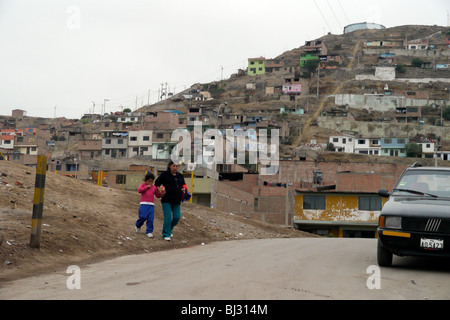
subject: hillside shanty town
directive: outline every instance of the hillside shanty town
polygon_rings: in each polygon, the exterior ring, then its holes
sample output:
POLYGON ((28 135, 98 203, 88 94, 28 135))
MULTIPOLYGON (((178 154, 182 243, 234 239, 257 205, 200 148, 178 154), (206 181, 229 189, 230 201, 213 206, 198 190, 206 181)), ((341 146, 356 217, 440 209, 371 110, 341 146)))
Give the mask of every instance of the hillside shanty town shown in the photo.
POLYGON ((0 116, 0 159, 9 163, 36 168, 38 154, 47 157, 47 171, 74 181, 84 181, 100 188, 136 191, 147 171, 157 176, 166 170, 173 151, 180 142, 171 138, 175 131, 189 133, 192 154, 179 154, 180 168, 192 196, 190 202, 198 208, 210 208, 246 218, 289 227, 321 236, 375 238, 379 214, 385 200, 377 194, 380 189, 391 190, 404 169, 417 162, 425 166, 450 166, 450 28, 437 26, 402 26, 391 28, 369 23, 347 25, 342 35, 328 35, 307 41, 302 46, 273 57, 248 57, 248 68, 238 70, 228 79, 207 83, 196 83, 180 92, 169 92, 167 86, 162 86, 159 101, 153 104, 124 106, 118 111, 85 114, 79 119, 29 117, 25 106, 11 106, 11 113, 0 116), (237 132, 244 138, 244 161, 218 162, 189 164, 206 149, 194 142, 195 128, 199 128, 203 147, 207 140, 222 140, 223 152, 227 152, 226 130, 234 132, 231 148, 232 155, 237 155, 237 132), (272 172, 263 169, 271 164, 261 162, 262 153, 270 157, 276 156, 278 167, 272 172), (251 154, 257 150, 258 162, 250 162, 251 154), (260 143, 262 133, 267 133, 267 144, 260 143), (208 135, 209 129, 214 129, 215 135, 208 135), (278 150, 268 147, 275 142, 278 150))

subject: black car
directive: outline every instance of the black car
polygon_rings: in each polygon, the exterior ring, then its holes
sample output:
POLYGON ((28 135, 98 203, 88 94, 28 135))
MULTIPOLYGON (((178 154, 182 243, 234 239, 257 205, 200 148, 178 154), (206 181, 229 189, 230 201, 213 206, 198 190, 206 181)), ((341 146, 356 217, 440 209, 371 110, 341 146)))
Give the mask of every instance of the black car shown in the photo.
POLYGON ((450 168, 434 167, 420 167, 414 166, 405 170, 398 180, 391 194, 386 190, 379 190, 378 194, 383 197, 389 197, 382 209, 379 219, 377 255, 378 265, 383 266, 391 266, 393 254, 400 256, 439 256, 450 257, 450 168))

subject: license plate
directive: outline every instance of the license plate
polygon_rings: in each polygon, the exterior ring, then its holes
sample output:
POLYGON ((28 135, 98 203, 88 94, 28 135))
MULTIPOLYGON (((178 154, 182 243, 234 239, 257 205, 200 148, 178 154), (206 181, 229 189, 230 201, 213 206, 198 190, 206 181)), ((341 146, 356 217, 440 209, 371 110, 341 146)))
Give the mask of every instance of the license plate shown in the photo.
POLYGON ((421 238, 420 245, 420 247, 427 249, 437 250, 438 249, 443 249, 444 247, 444 242, 443 240, 431 239, 421 238))

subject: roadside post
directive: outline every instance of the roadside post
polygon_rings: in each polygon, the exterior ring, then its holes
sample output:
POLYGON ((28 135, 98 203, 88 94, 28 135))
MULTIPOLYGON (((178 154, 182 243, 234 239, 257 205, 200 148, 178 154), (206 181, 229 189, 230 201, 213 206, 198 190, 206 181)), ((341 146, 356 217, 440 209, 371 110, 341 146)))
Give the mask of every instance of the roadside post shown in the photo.
POLYGON ((100 170, 98 172, 98 178, 97 185, 99 186, 103 186, 103 172, 104 171, 100 170))
POLYGON ((191 195, 190 199, 190 203, 192 203, 193 193, 193 189, 194 175, 194 171, 191 171, 191 182, 190 191, 191 195))
POLYGON ((44 201, 45 182, 46 174, 46 170, 47 160, 46 156, 42 155, 38 155, 37 159, 37 163, 35 183, 35 190, 33 204, 32 222, 31 229, 30 247, 40 249, 40 243, 42 224, 42 220, 44 201))

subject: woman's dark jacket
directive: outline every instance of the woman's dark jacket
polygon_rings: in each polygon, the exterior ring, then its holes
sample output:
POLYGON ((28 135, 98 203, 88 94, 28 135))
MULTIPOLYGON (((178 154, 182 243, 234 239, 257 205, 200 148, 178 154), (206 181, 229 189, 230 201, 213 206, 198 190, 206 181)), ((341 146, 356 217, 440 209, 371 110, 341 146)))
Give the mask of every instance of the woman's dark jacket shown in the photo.
POLYGON ((165 187, 166 193, 161 199, 162 202, 180 204, 182 199, 183 194, 181 190, 183 185, 185 185, 185 181, 183 175, 177 171, 176 176, 172 175, 172 174, 169 168, 168 170, 162 173, 156 180, 154 186, 158 187, 162 185, 165 187))

